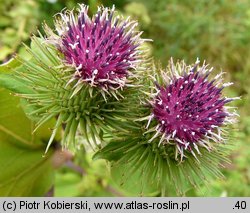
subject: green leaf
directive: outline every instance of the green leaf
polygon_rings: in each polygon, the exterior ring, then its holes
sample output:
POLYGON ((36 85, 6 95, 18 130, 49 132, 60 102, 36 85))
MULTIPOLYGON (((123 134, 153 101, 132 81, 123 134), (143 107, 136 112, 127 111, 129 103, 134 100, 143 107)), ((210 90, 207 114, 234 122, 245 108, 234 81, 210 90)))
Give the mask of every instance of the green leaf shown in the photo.
POLYGON ((39 132, 32 134, 34 128, 34 124, 24 114, 19 105, 19 101, 17 97, 10 96, 6 90, 0 88, 0 196, 42 196, 49 190, 53 183, 53 179, 54 173, 51 162, 51 159, 53 152, 51 151, 44 157, 45 146, 50 134, 50 130, 48 129, 48 125, 41 128, 39 132))
POLYGON ((4 60, 8 55, 12 53, 12 49, 6 46, 2 46, 4 47, 0 47, 0 60, 4 60))
POLYGON ((26 148, 13 144, 9 141, 2 141, 1 139, 0 144, 1 147, 0 152, 0 196, 42 196, 49 190, 52 185, 53 181, 53 169, 51 163, 51 154, 49 154, 45 157, 41 157, 44 153, 43 149, 30 149, 26 148))
POLYGON ((1 65, 0 66, 0 87, 7 89, 15 93, 22 93, 26 94, 26 93, 30 94, 35 92, 28 87, 22 82, 14 76, 13 71, 17 69, 22 69, 21 63, 16 59, 12 59, 7 62, 1 65))
POLYGON ((34 133, 32 133, 36 125, 26 117, 21 108, 19 102, 19 98, 15 97, 8 94, 7 90, 0 88, 0 140, 11 140, 12 143, 16 143, 19 145, 21 144, 26 147, 35 146, 39 146, 39 147, 43 146, 42 141, 44 141, 44 145, 46 144, 46 140, 50 137, 51 131, 50 129, 53 125, 54 121, 52 121, 43 126, 37 131, 34 133))
POLYGON ((20 66, 21 64, 17 59, 13 58, 11 59, 7 62, 3 64, 0 65, 0 73, 11 73, 13 70, 14 69, 20 66))
POLYGON ((11 91, 15 93, 19 93, 30 94, 35 92, 29 88, 23 83, 19 80, 14 77, 14 75, 10 74, 1 74, 0 72, 0 87, 2 87, 11 91))

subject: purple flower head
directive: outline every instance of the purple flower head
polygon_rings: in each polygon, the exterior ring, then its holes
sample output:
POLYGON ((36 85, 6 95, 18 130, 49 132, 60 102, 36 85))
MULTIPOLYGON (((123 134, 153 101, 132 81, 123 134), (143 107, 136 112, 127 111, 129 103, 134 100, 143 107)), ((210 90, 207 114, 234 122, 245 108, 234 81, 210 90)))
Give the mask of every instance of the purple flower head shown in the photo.
POLYGON ((133 75, 132 69, 137 69, 140 61, 139 57, 140 53, 139 49, 144 40, 140 38, 141 32, 136 32, 135 29, 137 22, 133 21, 125 20, 121 17, 115 15, 114 7, 111 9, 99 7, 97 12, 92 18, 88 16, 88 6, 80 4, 79 12, 76 14, 72 11, 67 11, 60 14, 55 24, 59 36, 52 35, 52 40, 56 41, 59 49, 64 55, 66 63, 74 67, 75 71, 74 75, 70 82, 77 80, 78 83, 86 82, 95 87, 99 87, 106 91, 110 90, 116 90, 125 86, 128 81, 128 76, 133 75))
POLYGON ((153 117, 158 121, 156 136, 161 133, 162 137, 160 143, 167 143, 170 141, 174 141, 182 158, 184 154, 183 151, 188 150, 195 154, 192 149, 195 148, 199 154, 198 146, 202 146, 209 149, 210 145, 209 141, 213 141, 218 142, 223 140, 221 126, 234 121, 234 117, 236 113, 230 113, 225 105, 227 103, 238 98, 227 98, 223 97, 222 92, 223 88, 232 84, 233 83, 228 83, 222 84, 221 74, 217 75, 212 81, 208 79, 210 73, 212 69, 208 70, 205 64, 198 68, 199 62, 198 62, 192 67, 187 66, 183 63, 175 66, 171 60, 170 70, 171 72, 171 77, 163 76, 166 84, 162 86, 158 85, 156 86, 157 92, 153 99, 150 103, 152 107, 152 113, 149 117, 150 119, 148 125, 153 117))

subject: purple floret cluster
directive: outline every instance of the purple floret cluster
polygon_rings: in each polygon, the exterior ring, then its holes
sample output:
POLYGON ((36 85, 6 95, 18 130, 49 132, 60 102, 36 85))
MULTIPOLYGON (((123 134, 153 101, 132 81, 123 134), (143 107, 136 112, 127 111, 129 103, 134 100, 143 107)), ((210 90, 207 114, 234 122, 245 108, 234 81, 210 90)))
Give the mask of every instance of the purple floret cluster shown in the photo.
POLYGON ((176 145, 177 150, 176 154, 180 154, 182 159, 184 156, 184 150, 189 150, 195 157, 194 148, 200 155, 199 146, 204 147, 210 150, 212 141, 217 143, 223 141, 224 141, 223 135, 224 133, 221 127, 235 122, 235 112, 230 112, 229 108, 225 104, 239 98, 228 98, 223 96, 222 91, 225 87, 230 86, 231 82, 222 84, 222 73, 218 74, 213 80, 209 80, 209 76, 212 70, 211 68, 208 71, 206 63, 199 67, 199 60, 193 67, 184 65, 184 62, 175 64, 174 66, 173 61, 170 61, 170 73, 162 72, 161 78, 164 79, 164 83, 160 85, 157 82, 155 88, 156 92, 149 102, 151 107, 151 114, 141 120, 147 119, 148 123, 146 128, 148 128, 153 119, 157 120, 157 124, 155 127, 156 134, 148 141, 152 142, 156 137, 160 136, 159 145, 172 144, 176 145))
POLYGON ((204 76, 198 72, 194 72, 179 79, 175 79, 173 83, 164 87, 160 87, 160 92, 155 103, 153 112, 155 117, 161 124, 161 131, 173 134, 181 141, 184 146, 187 142, 194 143, 203 138, 205 134, 212 130, 216 127, 221 126, 225 118, 229 114, 224 111, 223 106, 229 101, 221 96, 222 87, 218 88, 212 83, 215 81, 208 81, 207 79, 208 75, 204 76))
POLYGON ((62 40, 60 46, 60 50, 63 54, 65 56, 66 62, 74 67, 76 71, 73 78, 81 82, 87 82, 92 86, 97 86, 102 88, 105 90, 111 89, 115 90, 125 86, 127 78, 138 62, 138 57, 139 53, 138 48, 143 41, 140 37, 141 33, 135 32, 134 29, 137 24, 136 22, 130 22, 129 19, 122 21, 118 16, 114 17, 114 8, 111 10, 100 8, 96 14, 91 19, 88 15, 88 7, 82 6, 80 11, 77 17, 72 17, 70 14, 68 19, 65 32, 62 33, 62 40))

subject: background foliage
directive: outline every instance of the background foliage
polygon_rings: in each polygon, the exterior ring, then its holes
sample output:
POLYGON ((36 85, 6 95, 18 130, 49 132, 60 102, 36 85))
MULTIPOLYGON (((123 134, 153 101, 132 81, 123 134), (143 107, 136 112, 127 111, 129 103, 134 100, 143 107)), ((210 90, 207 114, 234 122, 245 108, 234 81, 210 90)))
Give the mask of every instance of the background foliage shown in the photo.
MULTIPOLYGON (((250 196, 250 102, 250 0, 185 0, 181 1, 175 0, 137 0, 133 1, 127 0, 91 0, 87 1, 63 0, 0 0, 0 60, 2 64, 7 61, 16 53, 25 54, 22 42, 29 44, 31 33, 37 34, 37 29, 42 30, 41 25, 44 20, 52 27, 52 16, 65 7, 73 8, 77 3, 84 3, 90 5, 90 12, 95 12, 97 5, 112 6, 113 3, 125 16, 129 15, 139 20, 141 30, 145 31, 143 36, 155 40, 150 44, 151 54, 165 66, 171 56, 177 59, 184 59, 189 63, 193 63, 197 57, 215 67, 215 74, 222 69, 226 72, 226 80, 235 82, 235 85, 226 91, 228 96, 241 96, 242 100, 237 102, 241 116, 233 134, 234 151, 231 156, 232 165, 225 165, 223 172, 225 176, 225 180, 214 180, 208 187, 204 187, 200 190, 191 190, 187 192, 187 196, 250 196)), ((122 184, 117 178, 122 169, 107 171, 105 162, 100 160, 92 162, 90 155, 86 155, 83 149, 74 155, 66 151, 59 151, 56 144, 48 156, 41 158, 43 154, 50 132, 46 126, 35 135, 32 134, 33 124, 27 119, 22 111, 18 98, 10 96, 7 90, 0 89, 0 196, 33 196, 51 195, 60 196, 137 196, 141 193, 136 185, 122 184)), ((159 196, 153 189, 147 189, 143 195, 159 196)), ((136 184, 138 177, 136 173, 129 181, 136 184)), ((176 195, 171 190, 168 195, 176 195)), ((0 67, 1 73, 6 71, 0 67)), ((16 66, 14 62, 9 66, 16 66)))

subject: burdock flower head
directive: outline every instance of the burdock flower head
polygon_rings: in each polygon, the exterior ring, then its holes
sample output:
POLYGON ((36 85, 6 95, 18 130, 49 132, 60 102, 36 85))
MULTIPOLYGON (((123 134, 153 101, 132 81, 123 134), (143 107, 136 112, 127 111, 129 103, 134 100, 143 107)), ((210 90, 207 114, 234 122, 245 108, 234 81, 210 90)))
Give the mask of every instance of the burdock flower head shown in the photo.
POLYGON ((212 145, 211 142, 223 142, 223 126, 234 123, 236 112, 230 112, 226 104, 238 98, 227 98, 222 95, 222 89, 233 84, 234 83, 222 83, 222 73, 215 76, 213 80, 209 80, 209 75, 213 69, 209 69, 205 62, 199 67, 199 61, 196 62, 194 66, 187 66, 184 62, 174 65, 172 59, 170 62, 169 73, 161 72, 161 76, 164 83, 161 85, 158 84, 156 78, 155 89, 155 93, 151 95, 152 99, 149 101, 152 111, 148 118, 147 129, 152 119, 157 121, 155 128, 156 133, 149 141, 153 141, 155 137, 162 136, 158 144, 164 146, 170 144, 174 144, 177 148, 176 154, 179 153, 182 159, 185 155, 184 149, 190 152, 196 157, 194 150, 200 155, 199 147, 204 147, 210 150, 212 145))
POLYGON ((142 32, 138 32, 134 29, 137 25, 137 21, 129 21, 129 17, 125 20, 121 17, 115 15, 114 6, 112 9, 101 7, 99 7, 97 13, 91 18, 88 14, 88 6, 80 4, 80 7, 77 13, 73 11, 64 11, 57 16, 55 24, 57 35, 52 32, 52 30, 46 27, 49 42, 54 43, 64 56, 65 63, 74 68, 74 74, 69 82, 75 81, 77 87, 81 87, 84 83, 88 83, 92 87, 98 87, 107 92, 116 90, 122 88, 129 83, 128 77, 136 75, 133 71, 135 69, 137 70, 139 66, 142 52, 139 49, 145 40, 140 38, 142 32))
POLYGON ((228 162, 229 147, 226 142, 227 132, 225 128, 234 123, 237 114, 233 107, 225 106, 230 102, 239 98, 230 98, 224 97, 222 92, 224 88, 231 85, 233 83, 223 83, 222 78, 223 73, 217 74, 212 80, 209 76, 212 71, 205 63, 201 64, 198 60, 193 66, 186 65, 183 61, 175 64, 171 59, 168 67, 164 70, 154 68, 148 71, 143 78, 143 87, 137 96, 138 102, 142 103, 130 105, 131 110, 137 111, 137 118, 134 124, 128 122, 127 127, 129 133, 119 134, 114 136, 114 140, 96 154, 94 158, 102 158, 110 160, 113 164, 113 168, 118 168, 125 165, 124 172, 121 176, 122 184, 132 175, 138 175, 140 178, 140 185, 149 187, 152 186, 159 187, 163 195, 169 194, 171 190, 171 185, 175 186, 177 193, 182 194, 192 186, 198 186, 212 178, 224 176, 219 169, 221 165, 228 162))
POLYGON ((64 11, 56 15, 55 22, 56 33, 46 25, 43 27, 47 35, 33 36, 30 47, 25 47, 32 58, 28 60, 19 56, 17 57, 21 64, 21 68, 14 71, 14 78, 19 80, 28 89, 19 91, 19 96, 27 100, 27 105, 29 109, 28 116, 36 121, 36 129, 51 119, 56 118, 56 123, 53 129, 48 145, 47 150, 51 144, 57 132, 62 128, 64 133, 62 138, 62 142, 63 147, 72 147, 76 142, 76 135, 81 133, 92 148, 101 147, 103 132, 111 131, 118 128, 123 129, 122 120, 134 115, 128 112, 127 107, 129 104, 124 98, 128 94, 132 93, 136 90, 138 82, 135 79, 141 71, 140 62, 143 58, 143 53, 139 49, 145 40, 140 38, 141 32, 137 32, 135 29, 137 22, 122 18, 115 15, 114 6, 112 9, 100 7, 95 15, 91 19, 88 15, 88 7, 84 5, 80 4, 78 11, 64 11))

